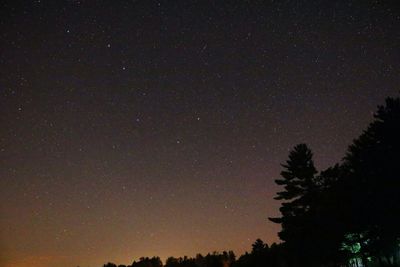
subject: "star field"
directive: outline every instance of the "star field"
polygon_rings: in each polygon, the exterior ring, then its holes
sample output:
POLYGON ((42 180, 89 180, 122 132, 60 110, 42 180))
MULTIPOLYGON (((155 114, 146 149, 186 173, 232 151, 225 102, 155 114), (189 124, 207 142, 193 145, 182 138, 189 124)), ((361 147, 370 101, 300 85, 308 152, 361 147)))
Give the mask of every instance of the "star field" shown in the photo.
POLYGON ((278 189, 274 183, 290 148, 305 141, 313 150, 317 166, 320 170, 340 160, 352 139, 358 136, 372 118, 371 114, 385 97, 398 94, 400 79, 400 15, 398 7, 390 2, 374 1, 269 1, 43 1, 4 1, 0 8, 0 122, 0 266, 99 266, 108 261, 127 264, 142 256, 179 256, 233 249, 238 255, 249 249, 256 238, 261 238, 268 243, 277 242, 278 226, 266 220, 278 214, 279 203, 272 198, 278 189))

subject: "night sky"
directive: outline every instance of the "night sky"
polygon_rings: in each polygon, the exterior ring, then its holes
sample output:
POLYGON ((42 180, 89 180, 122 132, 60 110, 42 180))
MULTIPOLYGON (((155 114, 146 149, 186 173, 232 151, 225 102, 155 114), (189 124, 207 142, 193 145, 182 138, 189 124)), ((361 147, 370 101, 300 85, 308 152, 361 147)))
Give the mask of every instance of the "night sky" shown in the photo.
POLYGON ((233 249, 238 255, 249 249, 257 237, 269 243, 278 241, 279 226, 268 221, 268 217, 278 216, 280 203, 272 199, 279 189, 274 183, 291 147, 304 141, 312 148, 317 166, 320 170, 341 160, 348 145, 370 122, 377 105, 383 103, 385 97, 398 95, 400 80, 400 13, 394 1, 101 1, 42 1, 2 1, 0 9, 0 265, 5 267, 100 266, 109 261, 127 264, 142 256, 179 256, 233 249))

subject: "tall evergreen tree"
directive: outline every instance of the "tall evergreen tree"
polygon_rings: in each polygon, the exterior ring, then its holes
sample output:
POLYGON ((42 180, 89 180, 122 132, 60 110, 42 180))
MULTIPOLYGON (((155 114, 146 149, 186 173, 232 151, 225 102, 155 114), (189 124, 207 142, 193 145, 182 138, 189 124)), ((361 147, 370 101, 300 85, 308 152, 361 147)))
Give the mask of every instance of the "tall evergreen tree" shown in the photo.
POLYGON ((287 249, 294 258, 293 260, 297 265, 308 264, 310 252, 309 249, 312 245, 307 235, 310 233, 311 220, 310 215, 312 206, 315 200, 319 186, 316 177, 317 172, 312 159, 313 154, 306 144, 300 144, 295 146, 293 150, 289 153, 289 158, 286 163, 281 165, 284 169, 281 173, 282 178, 274 181, 279 185, 284 187, 283 191, 277 193, 276 200, 282 200, 280 211, 282 215, 280 218, 268 218, 273 222, 281 224, 282 229, 278 234, 280 238, 284 241, 287 249))
POLYGON ((282 240, 287 241, 286 233, 291 222, 295 217, 303 215, 308 209, 310 203, 308 203, 309 195, 313 193, 316 187, 315 176, 317 172, 312 159, 312 153, 306 144, 300 144, 295 146, 293 150, 289 154, 289 159, 281 166, 285 169, 281 173, 282 179, 276 179, 275 182, 279 185, 284 187, 284 191, 278 192, 275 198, 277 200, 283 200, 280 210, 283 217, 277 218, 268 218, 273 222, 282 224, 282 231, 278 234, 282 240))

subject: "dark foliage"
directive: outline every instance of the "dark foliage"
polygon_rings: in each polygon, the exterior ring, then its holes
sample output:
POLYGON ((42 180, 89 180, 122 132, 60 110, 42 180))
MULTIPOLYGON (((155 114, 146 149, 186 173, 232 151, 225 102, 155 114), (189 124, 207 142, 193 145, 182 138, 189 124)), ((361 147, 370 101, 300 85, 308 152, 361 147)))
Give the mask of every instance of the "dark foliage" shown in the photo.
POLYGON ((289 256, 289 266, 314 266, 351 264, 364 265, 395 266, 399 264, 400 227, 400 176, 400 99, 387 98, 385 106, 380 106, 374 116, 374 120, 362 134, 349 147, 347 153, 342 162, 317 174, 312 161, 312 154, 305 144, 298 145, 290 152, 287 164, 283 165, 284 169, 281 174, 283 179, 275 181, 279 185, 284 186, 284 191, 278 193, 276 199, 284 201, 280 209, 282 217, 269 219, 282 225, 282 229, 279 235, 289 256))

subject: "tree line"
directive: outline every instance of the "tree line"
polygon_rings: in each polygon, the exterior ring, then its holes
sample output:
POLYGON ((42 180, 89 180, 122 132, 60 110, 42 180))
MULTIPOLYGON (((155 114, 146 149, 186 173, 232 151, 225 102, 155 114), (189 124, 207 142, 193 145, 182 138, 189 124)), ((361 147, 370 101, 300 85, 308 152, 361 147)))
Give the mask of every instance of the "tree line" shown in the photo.
MULTIPOLYGON (((194 258, 168 258, 164 266, 159 258, 142 258, 128 267, 298 267, 328 266, 369 267, 389 267, 400 266, 400 118, 400 98, 387 98, 384 105, 378 107, 369 126, 352 142, 342 160, 338 163, 324 170, 317 170, 314 164, 312 150, 305 144, 298 144, 290 152, 287 160, 282 166, 281 177, 274 181, 283 189, 274 198, 281 202, 280 217, 268 219, 273 222, 281 225, 281 230, 278 234, 282 242, 269 246, 259 239, 253 245, 250 253, 246 253, 237 259, 232 252, 215 253, 204 256, 199 254, 194 258)), ((113 263, 108 263, 103 267, 117 267, 113 263)))
POLYGON ((209 253, 206 255, 198 254, 194 257, 188 257, 186 256, 177 258, 173 257, 167 258, 164 265, 159 257, 143 257, 129 265, 118 265, 111 263, 104 264, 103 267, 247 267, 252 266, 256 267, 271 266, 280 266, 281 262, 283 263, 284 256, 282 246, 282 244, 272 244, 270 247, 260 239, 257 239, 252 246, 252 249, 250 253, 246 253, 237 259, 233 251, 224 251, 221 253, 217 252, 209 253))

